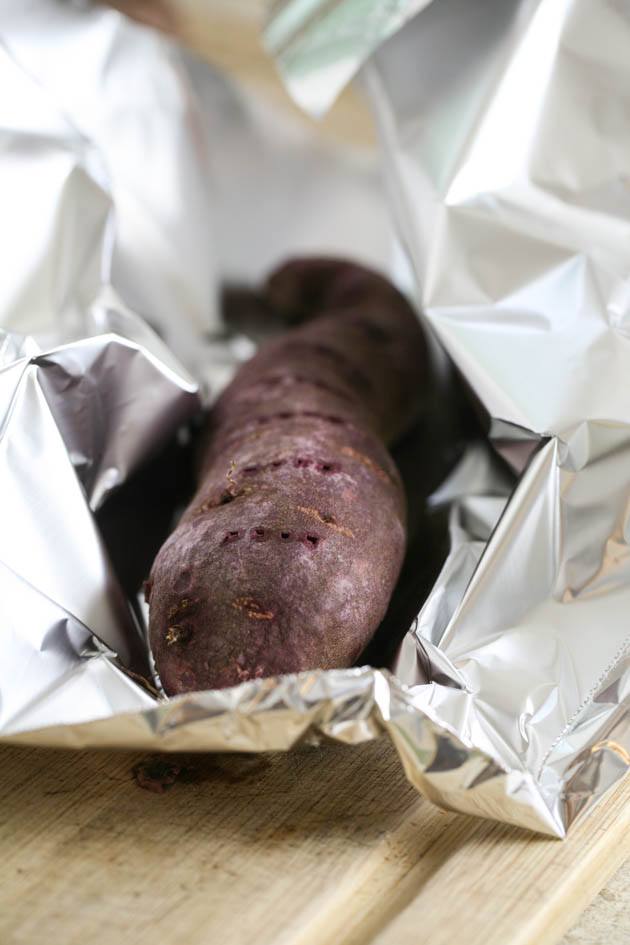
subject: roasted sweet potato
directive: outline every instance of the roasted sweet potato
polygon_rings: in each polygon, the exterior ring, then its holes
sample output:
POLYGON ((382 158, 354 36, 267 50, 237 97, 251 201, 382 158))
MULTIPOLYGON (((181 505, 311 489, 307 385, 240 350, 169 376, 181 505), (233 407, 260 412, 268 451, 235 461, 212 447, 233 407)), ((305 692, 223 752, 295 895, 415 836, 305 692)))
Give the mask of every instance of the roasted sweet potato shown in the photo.
POLYGON ((319 667, 328 668, 352 665, 382 620, 402 564, 405 547, 405 498, 399 475, 386 447, 407 428, 417 414, 418 394, 427 371, 427 351, 418 319, 403 297, 383 278, 360 267, 329 260, 293 263, 271 276, 266 293, 272 307, 295 310, 306 323, 266 345, 238 373, 210 413, 200 453, 198 488, 178 526, 157 555, 147 586, 151 646, 163 685, 168 694, 229 686, 249 679, 319 667))

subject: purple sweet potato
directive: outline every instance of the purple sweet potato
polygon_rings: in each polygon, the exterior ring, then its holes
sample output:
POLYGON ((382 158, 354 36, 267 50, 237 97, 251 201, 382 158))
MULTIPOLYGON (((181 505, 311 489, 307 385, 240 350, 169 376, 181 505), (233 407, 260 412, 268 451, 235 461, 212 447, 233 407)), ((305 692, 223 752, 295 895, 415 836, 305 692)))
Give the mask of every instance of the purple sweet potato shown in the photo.
POLYGON ((210 413, 200 455, 198 488, 178 526, 160 550, 147 583, 151 646, 162 682, 168 694, 229 686, 249 679, 316 668, 352 665, 382 620, 399 573, 405 549, 405 497, 398 473, 386 447, 411 424, 417 412, 419 381, 427 371, 426 345, 417 318, 402 296, 383 277, 357 266, 328 259, 291 263, 270 277, 267 294, 272 306, 294 309, 308 322, 266 345, 240 370, 210 413))

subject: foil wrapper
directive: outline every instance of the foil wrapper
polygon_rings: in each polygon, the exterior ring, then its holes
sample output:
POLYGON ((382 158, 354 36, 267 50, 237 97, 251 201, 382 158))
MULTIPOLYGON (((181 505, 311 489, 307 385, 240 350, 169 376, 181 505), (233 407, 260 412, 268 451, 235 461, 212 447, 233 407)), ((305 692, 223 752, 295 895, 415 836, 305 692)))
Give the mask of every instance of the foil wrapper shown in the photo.
MULTIPOLYGON (((199 387, 170 349, 195 372, 203 352, 204 376, 218 387, 238 356, 237 347, 204 337, 214 318, 203 253, 211 256, 212 241, 197 242, 212 219, 201 155, 209 140, 190 83, 166 41, 108 14, 33 0, 3 9, 0 68, 19 96, 0 96, 1 164, 9 203, 1 229, 12 258, 0 291, 0 405, 0 478, 7 525, 0 536, 2 631, 0 635, 0 741, 34 745, 209 751, 287 750, 302 742, 330 738, 352 744, 387 734, 396 746, 409 779, 426 797, 443 806, 563 837, 575 817, 619 778, 629 764, 627 633, 630 433, 621 381, 628 355, 625 333, 628 205, 623 174, 628 134, 621 117, 626 100, 628 16, 613 0, 512 3, 436 0, 377 51, 364 72, 380 125, 399 229, 418 278, 428 322, 487 408, 495 441, 520 476, 517 486, 486 444, 472 445, 431 502, 450 507, 451 551, 390 672, 367 667, 253 681, 235 688, 165 699, 142 683, 150 668, 142 622, 120 590, 94 520, 105 499, 199 406, 199 387), (80 90, 70 68, 59 79, 54 64, 79 49, 101 52, 89 61, 92 95, 80 90), (146 179, 136 185, 122 156, 135 143, 147 159, 146 179), (136 102, 126 107, 133 74, 148 105, 135 122, 136 102), (182 314, 182 296, 195 303, 182 314), (139 315, 160 330, 161 341, 139 315)), ((387 27, 346 56, 353 70, 391 29, 387 27)), ((334 96, 341 72, 320 72, 321 107, 334 96)), ((396 24, 421 6, 400 4, 396 24)))
POLYGON ((276 0, 271 7, 269 20, 264 33, 265 47, 274 58, 281 74, 293 97, 300 106, 315 116, 320 116, 330 107, 344 87, 378 46, 400 29, 410 19, 434 0, 387 0, 375 3, 370 0, 336 0, 325 2, 314 2, 310 0, 276 0))
MULTIPOLYGON (((495 445, 522 478, 483 544, 455 534, 452 554, 394 669, 456 733, 513 769, 528 770, 555 822, 564 829, 626 771, 630 763, 628 606, 630 602, 628 427, 629 314, 630 134, 628 130, 630 10, 614 0, 436 0, 377 50, 361 73, 380 130, 383 160, 400 237, 411 263, 425 317, 487 411, 495 445), (435 686, 422 686, 428 669, 417 653, 423 653, 435 686)), ((307 70, 313 79, 308 107, 315 113, 329 103, 329 92, 322 74, 316 102, 317 73, 306 58, 291 64, 288 86, 293 92, 307 70)), ((489 504, 466 503, 465 532, 489 504)), ((364 60, 360 48, 354 47, 354 68, 364 60)))

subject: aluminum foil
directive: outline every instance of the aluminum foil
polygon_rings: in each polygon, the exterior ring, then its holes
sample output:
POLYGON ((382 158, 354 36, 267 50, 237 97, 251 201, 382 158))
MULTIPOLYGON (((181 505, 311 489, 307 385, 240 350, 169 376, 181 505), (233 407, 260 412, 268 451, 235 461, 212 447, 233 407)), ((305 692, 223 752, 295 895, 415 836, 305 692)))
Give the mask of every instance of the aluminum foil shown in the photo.
POLYGON ((630 132, 628 128, 630 9, 614 0, 485 0, 472 4, 457 0, 439 0, 379 51, 365 75, 382 134, 386 166, 398 213, 398 227, 415 271, 424 310, 438 337, 488 410, 498 447, 517 469, 540 442, 448 623, 418 629, 418 643, 429 640, 452 665, 444 671, 474 696, 475 708, 464 728, 479 747, 501 746, 501 758, 530 770, 548 805, 566 825, 629 768, 629 721, 630 489, 630 403, 625 378, 630 367, 628 339, 630 250, 630 132))
MULTIPOLYGON (((148 658, 143 628, 120 590, 91 513, 199 404, 197 384, 169 351, 172 347, 195 373, 202 354, 212 382, 220 383, 238 355, 235 347, 203 338, 212 321, 198 240, 213 219, 202 212, 206 183, 201 155, 208 142, 190 82, 166 41, 108 14, 33 0, 2 8, 0 65, 12 94, 0 96, 0 171, 8 202, 0 230, 10 258, 0 285, 0 323, 13 330, 0 337, 0 473, 6 525, 0 537, 0 740, 35 745, 238 751, 286 750, 300 742, 329 738, 353 744, 388 733, 411 780, 428 798, 443 806, 563 836, 576 815, 607 789, 629 765, 627 639, 630 434, 624 400, 627 234, 627 68, 628 12, 612 0, 513 2, 436 0, 377 52, 364 73, 381 128, 398 226, 418 279, 429 323, 488 409, 495 441, 520 476, 517 486, 485 444, 473 445, 431 501, 450 505, 451 552, 391 671, 368 668, 300 674, 166 700, 143 684, 148 658), (146 180, 136 183, 121 155, 135 143, 147 157, 146 180), (60 53, 79 68, 78 48, 88 57, 89 95, 69 69, 55 69, 60 53), (151 107, 126 106, 132 87, 141 89, 151 107), (155 250, 195 246, 176 273, 178 253, 155 250), (170 347, 154 335, 140 315, 157 327, 170 347), (182 297, 201 303, 182 309, 182 297), (109 89, 118 108, 109 114, 109 89)), ((321 72, 322 104, 339 84, 321 72)))
POLYGON ((306 110, 315 116, 323 114, 333 103, 339 93, 375 49, 421 10, 434 0, 334 0, 326 2, 314 2, 310 0, 276 0, 271 6, 269 20, 264 35, 265 47, 274 58, 281 74, 294 99, 306 110))
MULTIPOLYGON (((417 699, 467 740, 513 767, 529 771, 555 821, 566 826, 626 771, 630 763, 628 610, 630 591, 628 507, 630 498, 628 369, 630 180, 629 77, 630 9, 613 0, 437 0, 378 50, 362 71, 381 134, 384 164, 399 232, 415 273, 419 297, 433 330, 488 411, 495 445, 523 476, 485 545, 455 533, 453 553, 403 650, 395 672, 411 686, 418 684, 417 699), (422 686, 428 658, 434 679, 456 690, 422 686)), ((317 94, 315 70, 307 107, 315 113, 330 101, 324 75, 317 94)), ((288 86, 294 92, 310 60, 291 64, 288 86)), ((467 528, 490 508, 486 502, 466 512, 467 528)), ((353 65, 363 60, 357 45, 353 65)))
POLYGON ((48 723, 51 718, 73 719, 84 714, 147 704, 128 684, 122 668, 140 673, 147 668, 146 648, 139 626, 115 579, 90 509, 134 466, 141 448, 154 447, 199 404, 195 385, 150 358, 150 353, 120 335, 101 335, 37 354, 31 341, 4 347, 6 362, 0 368, 0 444, 4 526, 0 538, 0 580, 2 587, 2 655, 0 674, 0 730, 48 723))

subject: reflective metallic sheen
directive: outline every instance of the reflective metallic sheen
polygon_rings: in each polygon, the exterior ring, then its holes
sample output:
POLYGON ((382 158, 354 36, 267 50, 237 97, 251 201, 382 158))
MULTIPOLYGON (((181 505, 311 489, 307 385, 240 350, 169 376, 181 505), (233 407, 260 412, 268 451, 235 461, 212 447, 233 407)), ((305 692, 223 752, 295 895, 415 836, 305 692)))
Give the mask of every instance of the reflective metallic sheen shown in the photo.
POLYGON ((275 59, 282 76, 296 102, 303 108, 316 116, 323 114, 332 104, 339 93, 373 51, 386 39, 391 36, 418 12, 430 4, 433 0, 331 0, 277 0, 271 6, 269 19, 264 34, 265 48, 275 59))
MULTIPOLYGON (((436 804, 558 835, 627 770, 630 760, 629 690, 630 526, 630 350, 628 342, 630 247, 629 8, 613 0, 451 0, 383 6, 398 26, 421 6, 425 8, 377 52, 363 73, 378 116, 399 229, 415 270, 428 320, 491 414, 493 439, 513 468, 522 471, 517 487, 487 445, 472 446, 431 501, 450 506, 451 552, 390 673, 367 668, 301 674, 166 700, 141 683, 150 667, 144 635, 112 572, 92 514, 115 487, 200 405, 196 382, 135 311, 148 317, 191 370, 197 366, 189 341, 200 338, 213 316, 203 260, 206 186, 196 148, 194 99, 165 42, 105 11, 84 12, 44 0, 8 1, 3 9, 0 73, 0 114, 3 268, 0 278, 0 343, 0 483, 4 514, 0 548, 0 740, 34 745, 128 747, 161 750, 286 750, 306 738, 358 743, 385 733, 394 741, 411 782, 436 804), (104 110, 91 109, 69 70, 56 68, 61 50, 86 50, 91 91, 103 90, 104 110), (145 174, 132 180, 121 154, 147 143, 145 174), (131 75, 154 107, 157 81, 161 106, 127 112, 131 75), (34 15, 50 18, 49 31, 28 29, 34 15)), ((388 25, 355 45, 341 71, 323 69, 309 87, 323 108, 345 78, 391 30, 388 25)), ((353 5, 313 2, 299 27, 325 45, 329 12, 353 5)), ((226 348, 198 342, 204 357, 225 374, 226 348)), ((279 44, 293 28, 285 18, 279 44)))
MULTIPOLYGON (((399 678, 417 688, 417 704, 433 708, 439 721, 510 768, 528 772, 560 833, 630 767, 629 663, 630 559, 630 398, 629 377, 630 263, 630 7, 615 0, 436 0, 381 47, 363 69, 363 80, 374 107, 400 236, 414 270, 423 308, 435 332, 488 411, 495 445, 514 468, 525 471, 504 513, 495 498, 496 528, 483 533, 481 509, 492 526, 492 500, 468 496, 455 506, 452 553, 394 667, 399 678)), ((301 102, 300 82, 309 88, 307 106, 314 112, 328 103, 331 89, 322 72, 317 102, 317 70, 300 54, 285 73, 290 90, 301 102)), ((354 67, 365 58, 358 43, 354 46, 354 67)))
POLYGON ((562 434, 587 420, 626 423, 630 415, 630 389, 627 384, 630 291, 630 185, 628 109, 630 105, 630 8, 616 0, 437 0, 379 51, 365 73, 383 135, 387 171, 395 196, 399 230, 415 270, 424 308, 445 346, 494 418, 540 434, 562 434))

